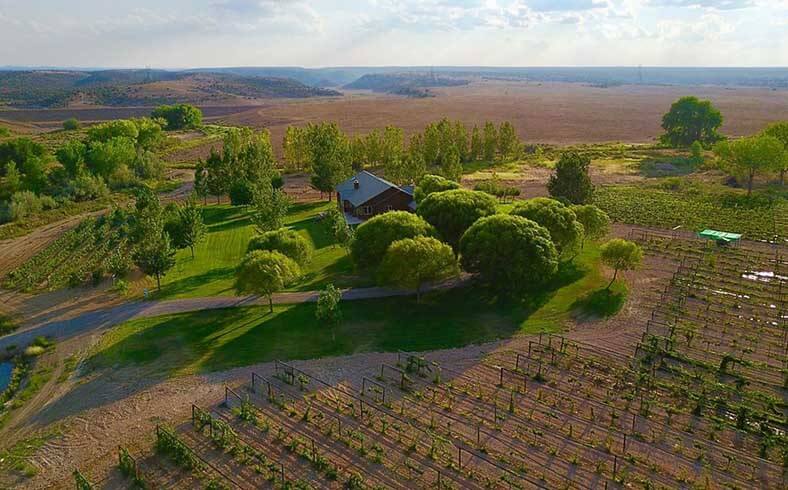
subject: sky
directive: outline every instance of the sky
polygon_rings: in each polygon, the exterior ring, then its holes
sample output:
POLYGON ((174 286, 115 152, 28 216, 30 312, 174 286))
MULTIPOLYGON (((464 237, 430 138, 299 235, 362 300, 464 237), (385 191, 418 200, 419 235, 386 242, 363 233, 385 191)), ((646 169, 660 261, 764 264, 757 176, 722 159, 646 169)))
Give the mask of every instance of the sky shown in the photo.
POLYGON ((788 66, 788 0, 270 0, 0 0, 0 66, 136 67, 169 68, 247 66, 623 66, 788 66))

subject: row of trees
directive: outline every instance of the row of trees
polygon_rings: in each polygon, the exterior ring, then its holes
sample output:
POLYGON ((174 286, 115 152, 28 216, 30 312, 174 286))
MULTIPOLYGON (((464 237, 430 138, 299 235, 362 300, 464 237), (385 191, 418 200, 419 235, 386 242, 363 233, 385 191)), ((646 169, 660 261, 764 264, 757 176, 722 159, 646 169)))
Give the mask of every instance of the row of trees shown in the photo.
POLYGON ((351 138, 344 134, 335 123, 308 124, 304 127, 287 127, 283 142, 285 168, 292 171, 309 171, 313 174, 312 183, 320 191, 330 194, 336 185, 357 170, 367 167, 381 167, 388 179, 400 185, 414 182, 427 173, 436 173, 453 180, 459 180, 462 174, 463 164, 468 162, 516 158, 523 150, 512 123, 504 122, 497 126, 489 121, 480 128, 475 126, 470 130, 460 121, 451 121, 445 118, 427 126, 423 132, 413 135, 406 146, 404 132, 400 127, 388 126, 382 130, 374 130, 366 135, 351 138))
POLYGON ((455 275, 459 265, 465 271, 475 273, 496 289, 507 292, 517 292, 544 284, 556 271, 559 261, 572 259, 583 246, 586 238, 598 239, 606 234, 610 223, 606 214, 592 205, 566 205, 554 199, 538 198, 520 202, 507 214, 497 213, 497 200, 487 193, 456 188, 446 190, 443 177, 427 175, 419 183, 421 202, 416 214, 404 212, 390 212, 372 218, 358 227, 350 247, 352 259, 358 268, 374 272, 382 282, 415 289, 419 292, 424 283, 455 275))

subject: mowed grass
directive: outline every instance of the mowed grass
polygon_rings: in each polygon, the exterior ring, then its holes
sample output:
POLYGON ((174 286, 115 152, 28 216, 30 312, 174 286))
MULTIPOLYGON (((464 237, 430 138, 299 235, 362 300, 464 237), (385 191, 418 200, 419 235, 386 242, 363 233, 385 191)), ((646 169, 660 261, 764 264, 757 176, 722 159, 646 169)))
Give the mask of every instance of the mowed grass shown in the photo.
POLYGON ((488 294, 484 288, 475 284, 457 289, 428 293, 420 305, 411 297, 342 302, 343 322, 334 332, 315 320, 315 304, 278 305, 270 315, 266 306, 212 310, 135 320, 119 326, 106 333, 88 363, 97 369, 135 365, 149 366, 157 372, 176 375, 215 371, 275 360, 307 359, 375 351, 421 351, 457 347, 511 337, 516 334, 559 331, 570 317, 576 299, 604 285, 604 280, 598 270, 598 248, 588 245, 573 264, 564 264, 555 279, 546 287, 520 301, 504 300, 488 294))
MULTIPOLYGON (((227 296, 236 294, 234 288, 235 270, 246 253, 249 242, 257 234, 245 208, 226 205, 214 205, 202 208, 208 236, 196 247, 194 259, 188 249, 179 251, 176 256, 176 266, 162 279, 162 291, 154 295, 158 299, 168 299, 215 296, 227 296)), ((320 213, 328 209, 336 203, 319 202, 292 206, 285 224, 304 235, 314 246, 313 260, 304 269, 304 275, 300 281, 292 286, 290 290, 310 290, 319 288, 332 281, 341 286, 364 284, 354 273, 351 261, 343 248, 336 246, 326 227, 315 219, 320 213)), ((154 283, 149 281, 149 287, 154 283)))

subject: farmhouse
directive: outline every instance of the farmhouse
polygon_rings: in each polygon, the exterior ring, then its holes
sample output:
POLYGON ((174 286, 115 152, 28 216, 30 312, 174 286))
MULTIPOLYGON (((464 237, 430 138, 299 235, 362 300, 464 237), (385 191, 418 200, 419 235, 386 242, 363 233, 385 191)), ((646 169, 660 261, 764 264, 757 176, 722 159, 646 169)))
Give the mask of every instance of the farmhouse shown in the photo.
POLYGON ((351 225, 356 225, 376 215, 395 210, 414 211, 416 207, 412 186, 398 186, 367 171, 362 171, 336 186, 338 206, 345 216, 347 223, 351 225))

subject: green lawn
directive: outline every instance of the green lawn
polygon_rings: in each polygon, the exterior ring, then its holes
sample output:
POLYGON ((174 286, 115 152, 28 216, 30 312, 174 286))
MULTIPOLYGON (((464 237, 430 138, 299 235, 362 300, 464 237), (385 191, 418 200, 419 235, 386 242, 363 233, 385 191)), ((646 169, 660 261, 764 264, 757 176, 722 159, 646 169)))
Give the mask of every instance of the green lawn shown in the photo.
POLYGON ((90 359, 89 364, 98 368, 146 365, 154 371, 173 375, 219 370, 273 360, 306 359, 363 352, 404 350, 417 351, 456 347, 508 337, 520 333, 560 330, 574 308, 574 301, 604 286, 605 282, 598 270, 598 248, 589 245, 573 264, 565 264, 551 284, 522 301, 506 301, 486 296, 483 288, 476 286, 427 294, 420 305, 412 297, 346 302, 342 305, 344 320, 332 339, 332 332, 315 321, 313 304, 277 305, 273 314, 269 314, 266 307, 234 308, 172 315, 132 321, 117 327, 105 334, 90 359))
MULTIPOLYGON (((193 260, 189 250, 180 250, 176 256, 176 266, 162 279, 162 291, 155 296, 159 299, 167 299, 210 296, 234 295, 234 271, 246 252, 249 241, 255 234, 255 230, 244 208, 227 205, 204 206, 203 212, 208 231, 206 239, 197 246, 193 260)), ((333 282, 339 286, 365 285, 364 281, 354 275, 352 264, 344 249, 334 245, 333 239, 322 224, 316 221, 315 216, 336 204, 323 202, 294 205, 285 224, 299 231, 313 243, 315 249, 311 263, 305 269, 303 279, 293 286, 291 290, 311 290, 319 288, 328 282, 333 282)))

